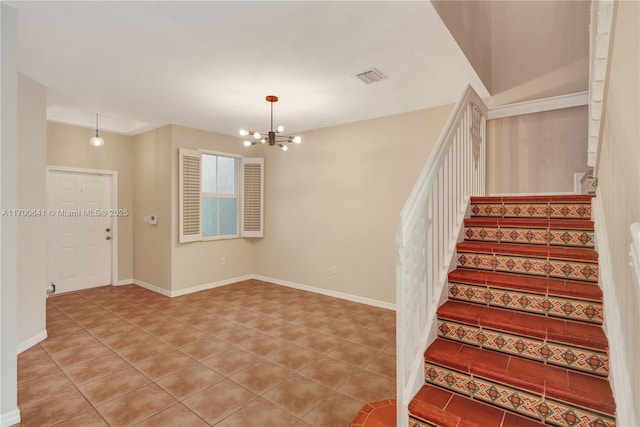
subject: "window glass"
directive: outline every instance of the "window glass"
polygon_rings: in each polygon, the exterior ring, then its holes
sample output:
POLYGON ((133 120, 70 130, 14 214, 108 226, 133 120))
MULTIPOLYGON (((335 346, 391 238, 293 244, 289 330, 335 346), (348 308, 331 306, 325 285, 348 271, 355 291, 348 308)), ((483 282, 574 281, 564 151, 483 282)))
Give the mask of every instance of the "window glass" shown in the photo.
POLYGON ((217 181, 217 165, 216 165, 218 157, 210 155, 202 154, 202 192, 209 193, 216 193, 217 181))
POLYGON ((205 237, 215 236, 218 235, 218 198, 206 197, 202 201, 202 236, 205 237))
POLYGON ((236 194, 236 159, 228 157, 218 157, 218 186, 217 193, 226 194, 236 194))
POLYGON ((220 235, 230 235, 237 234, 236 213, 236 198, 223 198, 219 200, 219 227, 220 235))

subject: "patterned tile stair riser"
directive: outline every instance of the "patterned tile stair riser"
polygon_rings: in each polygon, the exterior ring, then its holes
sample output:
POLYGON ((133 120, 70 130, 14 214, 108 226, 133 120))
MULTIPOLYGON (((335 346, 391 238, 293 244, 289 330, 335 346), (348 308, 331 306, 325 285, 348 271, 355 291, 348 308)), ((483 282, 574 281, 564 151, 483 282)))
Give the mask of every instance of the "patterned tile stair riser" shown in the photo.
POLYGON ((465 228, 464 236, 466 240, 475 241, 534 244, 583 247, 594 247, 594 232, 585 230, 573 230, 558 228, 526 228, 504 227, 479 227, 469 226, 465 228))
POLYGON ((457 266, 464 268, 472 268, 491 271, 534 275, 544 277, 548 277, 575 280, 589 281, 596 283, 598 280, 598 262, 564 260, 560 259, 550 259, 525 256, 512 256, 499 254, 495 255, 490 253, 468 252, 458 251, 457 260, 457 266))
POLYGON ((509 411, 549 424, 561 427, 590 426, 599 427, 614 427, 616 424, 613 416, 582 408, 548 397, 541 393, 535 393, 502 384, 496 381, 449 369, 433 364, 425 363, 425 382, 447 389, 474 399, 495 405, 509 411))
POLYGON ((561 318, 583 321, 602 325, 603 320, 603 307, 601 301, 584 300, 560 296, 533 293, 517 290, 461 283, 450 283, 448 295, 450 299, 518 310, 561 318))
POLYGON ((506 333, 501 331, 439 319, 438 324, 438 336, 482 348, 488 349, 541 362, 605 377, 609 375, 609 358, 606 352, 549 341, 541 339, 506 333))
POLYGON ((440 427, 485 425, 472 409, 455 419, 447 407, 433 408, 427 397, 427 387, 453 393, 459 399, 469 399, 506 412, 501 425, 551 425, 559 427, 615 427, 615 404, 608 381, 609 367, 608 343, 602 330, 603 312, 602 292, 598 286, 598 256, 594 249, 594 232, 591 217, 591 196, 571 195, 567 196, 503 197, 472 197, 471 218, 465 219, 464 242, 458 244, 456 258, 457 269, 449 274, 448 301, 438 309, 437 338, 425 352, 425 385, 410 406, 409 427, 436 426, 440 427))
POLYGON ((591 203, 590 198, 583 198, 585 201, 565 202, 548 198, 551 201, 541 202, 517 202, 505 201, 506 198, 486 203, 475 202, 482 199, 472 197, 471 201, 473 205, 471 211, 473 216, 478 217, 519 218, 536 218, 559 219, 591 219, 591 203))
POLYGON ((597 284, 589 282, 519 275, 488 271, 480 271, 473 269, 458 269, 449 273, 448 281, 449 299, 491 306, 506 308, 554 317, 576 320, 602 325, 603 317, 602 291, 597 284))
POLYGON ((439 387, 426 385, 418 393, 408 408, 412 411, 410 422, 411 427, 433 426, 438 427, 542 427, 543 424, 537 421, 477 400, 472 400, 439 387), (470 412, 475 415, 473 422, 467 418, 470 412), (427 420, 437 420, 435 423, 427 420))

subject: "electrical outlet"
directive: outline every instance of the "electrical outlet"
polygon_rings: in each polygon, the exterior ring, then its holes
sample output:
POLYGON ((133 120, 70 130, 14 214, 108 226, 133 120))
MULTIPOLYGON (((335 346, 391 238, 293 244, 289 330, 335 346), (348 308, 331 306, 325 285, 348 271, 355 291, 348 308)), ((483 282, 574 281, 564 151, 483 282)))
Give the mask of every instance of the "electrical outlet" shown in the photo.
POLYGON ((331 268, 331 273, 333 274, 337 274, 337 267, 336 265, 332 265, 331 268))
POLYGON ((226 259, 225 257, 221 257, 220 260, 220 265, 225 265, 226 263, 226 259))

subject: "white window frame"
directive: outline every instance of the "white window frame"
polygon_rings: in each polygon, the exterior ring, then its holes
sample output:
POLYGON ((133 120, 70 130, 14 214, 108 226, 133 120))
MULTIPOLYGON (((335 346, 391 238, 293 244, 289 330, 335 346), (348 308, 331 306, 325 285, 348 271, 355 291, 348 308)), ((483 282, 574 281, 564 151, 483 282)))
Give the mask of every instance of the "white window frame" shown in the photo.
MULTIPOLYGON (((179 148, 179 187, 178 191, 179 203, 179 243, 201 241, 224 240, 250 237, 263 237, 264 221, 264 159, 245 157, 241 155, 202 149, 195 150, 184 148, 179 148), (208 195, 214 196, 221 198, 227 197, 236 199, 236 235, 203 236, 202 217, 202 199, 208 195), (236 168, 236 191, 235 196, 213 193, 203 193, 202 188, 202 155, 212 155, 237 159, 236 168), (200 171, 198 184, 199 202, 199 229, 197 233, 192 232, 188 234, 184 234, 184 215, 185 209, 183 195, 185 188, 184 157, 198 158, 200 171), (259 221, 259 229, 255 228, 255 221, 251 230, 245 230, 245 215, 249 208, 245 206, 245 193, 253 195, 251 217, 255 220, 257 214, 259 221), (246 165, 251 165, 255 168, 258 164, 259 176, 256 183, 255 174, 252 182, 245 182, 246 165), (259 206, 257 212, 255 206, 257 200, 259 206)), ((194 192, 194 186, 190 190, 194 192)))

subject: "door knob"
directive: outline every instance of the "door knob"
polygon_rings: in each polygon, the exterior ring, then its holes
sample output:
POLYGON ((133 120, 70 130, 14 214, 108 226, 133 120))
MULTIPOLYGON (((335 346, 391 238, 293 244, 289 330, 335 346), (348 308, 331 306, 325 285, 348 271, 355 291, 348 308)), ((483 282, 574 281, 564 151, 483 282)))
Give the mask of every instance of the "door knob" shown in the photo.
POLYGON ((111 240, 111 236, 106 236, 106 238, 105 236, 106 240, 111 240))
POLYGON ((108 232, 112 231, 111 230, 108 226, 105 231, 108 232))

